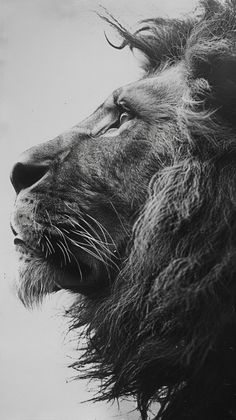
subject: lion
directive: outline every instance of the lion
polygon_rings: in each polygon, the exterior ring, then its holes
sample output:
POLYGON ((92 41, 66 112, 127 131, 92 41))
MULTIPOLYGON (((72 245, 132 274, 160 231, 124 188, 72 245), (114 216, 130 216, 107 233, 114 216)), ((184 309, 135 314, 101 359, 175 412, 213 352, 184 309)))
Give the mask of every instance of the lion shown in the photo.
POLYGON ((193 17, 178 19, 151 18, 142 22, 138 30, 132 33, 110 16, 104 18, 124 37, 120 49, 126 45, 141 52, 145 57, 143 77, 114 91, 96 111, 81 123, 54 139, 27 150, 13 168, 11 179, 17 194, 12 222, 14 242, 19 254, 20 298, 27 307, 42 302, 44 295, 65 289, 74 294, 74 302, 68 311, 73 329, 86 338, 86 348, 82 356, 73 366, 82 377, 99 379, 101 384, 96 400, 110 400, 134 396, 142 419, 147 420, 150 403, 158 401, 161 407, 155 415, 155 420, 236 420, 236 321, 235 308, 236 284, 236 1, 204 0, 193 17))

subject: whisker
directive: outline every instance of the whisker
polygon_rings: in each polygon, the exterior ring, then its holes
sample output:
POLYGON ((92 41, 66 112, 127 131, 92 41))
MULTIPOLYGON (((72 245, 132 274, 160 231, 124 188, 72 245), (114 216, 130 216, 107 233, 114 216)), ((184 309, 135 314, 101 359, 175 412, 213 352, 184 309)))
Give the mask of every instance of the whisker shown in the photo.
MULTIPOLYGON (((106 248, 98 249, 95 243, 94 242, 94 238, 91 236, 85 235, 87 236, 82 235, 83 239, 84 237, 89 240, 89 244, 95 249, 95 251, 99 253, 99 255, 103 257, 104 263, 105 264, 106 264, 109 266, 113 265, 115 268, 119 269, 118 265, 115 262, 112 258, 112 255, 114 255, 112 251, 106 248)), ((76 234, 80 235, 80 233, 74 232, 74 234, 76 234)), ((100 246, 99 242, 98 243, 100 246)))
POLYGON ((51 218, 48 211, 47 210, 46 208, 45 211, 45 212, 48 218, 49 223, 52 227, 52 223, 51 218))
POLYGON ((62 253, 64 260, 65 265, 67 265, 67 261, 65 252, 62 246, 61 246, 59 242, 57 242, 57 245, 60 249, 62 253))
POLYGON ((103 251, 106 255, 109 254, 113 255, 113 252, 108 248, 107 247, 104 243, 105 242, 100 241, 92 236, 90 233, 81 226, 81 227, 84 231, 82 233, 78 231, 73 231, 74 234, 82 236, 84 238, 89 240, 94 243, 94 245, 96 244, 102 248, 101 251, 101 252, 103 251))
POLYGON ((116 245, 113 238, 112 237, 106 228, 98 221, 90 215, 88 214, 85 215, 95 222, 100 229, 104 236, 104 237, 106 241, 106 235, 111 239, 111 243, 116 247, 116 245))
POLYGON ((126 227, 125 227, 120 215, 119 214, 117 210, 111 200, 109 200, 109 202, 113 209, 120 223, 120 224, 122 227, 126 235, 129 236, 129 232, 128 232, 126 227))
MULTIPOLYGON (((112 237, 105 227, 99 222, 97 220, 87 213, 86 212, 86 217, 88 217, 98 226, 104 237, 105 241, 106 244, 107 242, 107 238, 108 236, 111 240, 111 242, 115 247, 116 245, 113 238, 112 237)), ((66 203, 66 206, 76 214, 78 213, 73 209, 66 203)), ((98 233, 95 231, 94 231, 97 236, 98 234, 98 238, 99 237, 98 233)), ((84 218, 83 216, 83 220, 84 222, 84 218)), ((81 214, 80 210, 79 213, 81 214)))
POLYGON ((81 242, 77 242, 70 238, 68 238, 70 242, 74 245, 87 253, 98 260, 104 263, 105 265, 105 263, 104 259, 100 256, 96 254, 92 251, 87 248, 86 248, 85 244, 81 242))
POLYGON ((46 234, 44 234, 44 239, 46 240, 46 244, 48 247, 50 251, 50 254, 55 253, 55 248, 54 248, 52 243, 46 234))
POLYGON ((71 251, 71 255, 72 257, 75 261, 79 271, 81 278, 82 282, 83 280, 83 276, 81 268, 79 263, 77 259, 73 253, 71 251))
POLYGON ((64 234, 60 228, 57 227, 59 226, 55 226, 57 225, 52 224, 52 228, 56 230, 62 238, 66 244, 65 234, 64 236, 64 234))
MULTIPOLYGON (((100 241, 92 236, 79 222, 75 221, 74 220, 74 224, 78 226, 82 231, 82 235, 80 231, 74 231, 74 234, 78 234, 87 239, 92 246, 95 250, 97 252, 101 255, 102 253, 103 258, 111 263, 117 269, 119 269, 117 265, 114 261, 111 256, 115 255, 114 254, 114 251, 110 250, 104 243, 103 241, 100 241), (99 251, 95 244, 96 244, 100 247, 99 251)), ((87 222, 86 224, 90 227, 90 224, 87 222)), ((112 244, 106 243, 110 246, 112 244)), ((108 263, 104 261, 104 264, 108 263)))
MULTIPOLYGON (((82 236, 82 237, 87 239, 91 244, 94 248, 95 246, 95 242, 100 246, 101 246, 106 253, 111 253, 111 252, 105 245, 102 241, 100 241, 92 236, 85 227, 81 225, 78 221, 74 221, 74 225, 76 225, 78 226, 80 230, 73 231, 74 234, 82 236)), ((91 227, 91 228, 95 233, 97 236, 97 232, 91 227)), ((90 227, 90 226, 87 222, 86 224, 90 227)), ((68 234, 70 233, 67 230, 68 234)), ((83 221, 84 223, 84 220, 83 221)))
POLYGON ((71 263, 70 252, 71 251, 67 248, 69 247, 67 246, 62 242, 60 240, 60 243, 65 252, 66 255, 69 263, 71 263))
MULTIPOLYGON (((118 270, 120 270, 119 266, 115 262, 113 257, 114 255, 114 250, 110 249, 111 245, 115 246, 115 251, 118 251, 115 243, 108 231, 106 236, 105 230, 107 230, 95 219, 91 215, 86 214, 92 221, 96 223, 102 233, 105 239, 104 243, 99 236, 97 231, 93 228, 89 222, 83 218, 82 222, 87 225, 90 230, 96 235, 96 238, 93 237, 89 231, 70 215, 67 215, 67 219, 70 223, 76 230, 72 232, 76 235, 80 235, 81 237, 85 238, 99 256, 100 257, 96 258, 103 262, 105 266, 112 266, 118 270), (111 242, 107 242, 107 236, 111 237, 111 242)), ((71 209, 74 213, 76 211, 67 204, 67 207, 71 209)), ((75 240, 75 242, 81 246, 85 245, 75 240)))
MULTIPOLYGON (((113 256, 113 252, 111 250, 104 246, 103 242, 101 242, 96 239, 82 226, 77 222, 76 222, 78 226, 82 229, 82 233, 79 231, 74 231, 72 232, 73 234, 81 236, 83 238, 87 239, 89 243, 93 248, 99 255, 102 260, 106 265, 108 260, 114 267, 118 268, 117 264, 114 261, 111 257, 112 254, 113 256), (96 243, 100 246, 101 246, 101 250, 97 248, 96 243)), ((80 242, 76 241, 74 242, 78 243, 80 242)))
MULTIPOLYGON (((119 270, 118 266, 114 260, 114 250, 111 249, 112 246, 117 251, 116 244, 108 231, 103 225, 89 214, 82 214, 81 209, 73 209, 70 205, 66 203, 66 206, 72 211, 74 215, 81 217, 81 223, 71 214, 66 214, 65 217, 66 223, 71 225, 73 229, 67 229, 63 226, 60 228, 54 224, 47 210, 45 210, 50 226, 54 231, 58 233, 61 238, 56 244, 60 250, 63 257, 64 264, 71 263, 71 257, 75 260, 82 278, 82 273, 80 265, 75 256, 68 245, 69 242, 89 255, 102 263, 106 269, 109 277, 110 275, 109 267, 113 267, 119 270), (98 228, 102 235, 102 240, 98 232, 87 219, 90 219, 93 224, 98 228), (70 237, 72 235, 80 237, 85 241, 85 243, 70 237)), ((47 253, 56 252, 49 238, 45 234, 45 244, 47 247, 47 253)), ((42 247, 44 247, 42 242, 42 247)), ((49 232, 49 234, 53 232, 49 232)))
POLYGON ((40 242, 40 246, 41 246, 43 252, 45 252, 45 250, 44 243, 42 242, 40 242))

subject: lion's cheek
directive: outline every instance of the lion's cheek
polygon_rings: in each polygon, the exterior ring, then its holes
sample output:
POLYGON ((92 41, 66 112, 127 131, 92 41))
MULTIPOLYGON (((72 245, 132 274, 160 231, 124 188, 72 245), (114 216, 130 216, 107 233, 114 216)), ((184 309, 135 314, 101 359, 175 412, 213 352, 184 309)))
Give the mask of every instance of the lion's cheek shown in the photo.
POLYGON ((66 289, 73 292, 85 295, 98 294, 99 290, 103 290, 105 286, 109 283, 109 272, 107 268, 101 263, 95 260, 91 261, 87 260, 86 263, 80 258, 79 267, 75 268, 73 265, 70 267, 63 268, 58 271, 55 281, 55 284, 61 289, 66 289))

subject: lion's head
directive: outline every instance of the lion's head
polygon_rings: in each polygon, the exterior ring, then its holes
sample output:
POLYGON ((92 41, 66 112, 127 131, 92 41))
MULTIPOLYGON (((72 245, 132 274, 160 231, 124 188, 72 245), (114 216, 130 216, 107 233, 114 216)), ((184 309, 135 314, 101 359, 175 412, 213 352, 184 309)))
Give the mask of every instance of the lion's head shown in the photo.
POLYGON ((154 399, 162 403, 157 419, 194 420, 236 419, 236 376, 235 372, 236 352, 235 304, 236 268, 236 2, 232 0, 223 5, 217 1, 205 0, 200 14, 191 19, 179 20, 149 19, 133 35, 115 21, 111 21, 130 47, 139 49, 146 57, 145 76, 140 80, 116 90, 89 118, 55 139, 26 151, 13 169, 12 180, 17 196, 12 223, 15 244, 19 252, 21 282, 18 295, 29 306, 41 300, 44 295, 63 288, 78 295, 70 311, 73 329, 82 327, 87 339, 87 348, 83 356, 74 366, 86 376, 101 379, 100 400, 136 395, 142 418, 146 420, 149 403, 154 399))

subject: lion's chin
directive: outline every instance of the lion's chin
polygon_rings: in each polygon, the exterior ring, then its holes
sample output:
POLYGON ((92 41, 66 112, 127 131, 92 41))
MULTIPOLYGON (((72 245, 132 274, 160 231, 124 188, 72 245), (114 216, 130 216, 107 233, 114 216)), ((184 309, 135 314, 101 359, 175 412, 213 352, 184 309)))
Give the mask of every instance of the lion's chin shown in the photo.
POLYGON ((31 258, 26 260, 23 255, 19 254, 19 258, 20 262, 19 267, 19 275, 17 283, 17 292, 19 297, 23 304, 27 307, 31 307, 39 305, 42 301, 45 296, 59 290, 56 284, 56 273, 54 269, 42 258, 38 256, 31 256, 31 258))
POLYGON ((20 299, 26 307, 32 307, 41 303, 45 296, 63 289, 67 290, 71 292, 86 295, 96 294, 102 290, 107 281, 107 274, 105 270, 97 264, 90 265, 80 261, 75 264, 69 264, 65 266, 61 266, 61 261, 56 259, 47 259, 43 254, 27 249, 26 245, 21 243, 17 243, 16 248, 19 259, 19 277, 17 287, 17 292, 20 299))

